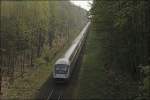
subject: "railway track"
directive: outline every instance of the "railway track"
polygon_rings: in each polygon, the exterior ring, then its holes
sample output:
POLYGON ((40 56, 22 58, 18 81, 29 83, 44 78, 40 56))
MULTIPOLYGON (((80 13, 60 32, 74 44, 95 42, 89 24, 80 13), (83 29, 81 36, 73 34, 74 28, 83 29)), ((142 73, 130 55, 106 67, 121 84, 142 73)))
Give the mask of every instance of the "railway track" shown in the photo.
POLYGON ((72 77, 68 84, 55 84, 55 82, 53 82, 52 76, 48 77, 50 78, 48 79, 40 90, 39 95, 38 95, 36 100, 38 99, 39 100, 67 100, 65 99, 70 100, 74 99, 73 98, 72 95, 73 97, 72 91, 69 90, 74 90, 74 88, 77 84, 78 78, 78 74, 80 71, 80 66, 82 62, 82 58, 84 54, 84 51, 86 47, 87 46, 83 45, 83 48, 80 53, 77 61, 75 65, 76 66, 73 73, 72 77))
MULTIPOLYGON (((80 66, 79 68, 80 63, 82 62, 78 61, 77 66, 78 64, 78 66, 75 70, 74 74, 72 78, 72 80, 70 80, 70 84, 65 85, 67 84, 53 84, 53 88, 50 90, 46 99, 47 100, 65 100, 66 98, 65 94, 67 87, 68 89, 71 85, 71 84, 75 83, 76 79, 77 81, 78 75, 77 77, 78 74, 77 73, 79 72, 80 66)), ((69 95, 66 96, 70 98, 68 98, 68 100, 71 99, 73 99, 69 97, 69 95)), ((80 59, 82 58, 82 54, 79 56, 81 56, 80 58, 79 61, 80 59)))
POLYGON ((54 88, 52 88, 49 92, 47 97, 46 100, 63 100, 64 88, 64 86, 54 86, 54 88))

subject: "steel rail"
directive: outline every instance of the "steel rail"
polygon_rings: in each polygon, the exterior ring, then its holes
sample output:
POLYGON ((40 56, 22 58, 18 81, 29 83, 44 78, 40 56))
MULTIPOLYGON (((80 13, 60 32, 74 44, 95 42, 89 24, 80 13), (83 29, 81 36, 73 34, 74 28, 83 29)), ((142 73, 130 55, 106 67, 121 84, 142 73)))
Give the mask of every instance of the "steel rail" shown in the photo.
POLYGON ((52 89, 46 100, 50 100, 51 97, 54 91, 54 89, 52 89))

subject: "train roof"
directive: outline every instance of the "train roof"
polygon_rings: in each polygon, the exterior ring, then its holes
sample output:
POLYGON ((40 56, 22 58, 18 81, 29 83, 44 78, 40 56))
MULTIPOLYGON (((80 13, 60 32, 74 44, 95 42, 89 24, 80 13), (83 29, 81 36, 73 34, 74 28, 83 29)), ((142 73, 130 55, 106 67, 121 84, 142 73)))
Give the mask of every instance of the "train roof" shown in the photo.
POLYGON ((70 56, 73 52, 77 45, 77 41, 74 41, 71 46, 67 51, 64 56, 64 58, 69 59, 70 56))
POLYGON ((60 64, 64 64, 69 65, 70 64, 68 59, 63 58, 59 58, 56 62, 55 65, 60 64))
POLYGON ((77 37, 72 43, 71 46, 63 56, 63 57, 57 60, 55 64, 65 64, 70 65, 69 58, 70 58, 72 53, 73 53, 80 41, 83 37, 83 36, 86 32, 87 29, 91 22, 88 22, 88 23, 77 37))
POLYGON ((64 58, 69 59, 74 50, 80 41, 82 37, 83 39, 84 32, 85 34, 88 27, 90 24, 90 22, 88 22, 88 23, 77 37, 72 43, 71 47, 68 49, 64 56, 64 58))

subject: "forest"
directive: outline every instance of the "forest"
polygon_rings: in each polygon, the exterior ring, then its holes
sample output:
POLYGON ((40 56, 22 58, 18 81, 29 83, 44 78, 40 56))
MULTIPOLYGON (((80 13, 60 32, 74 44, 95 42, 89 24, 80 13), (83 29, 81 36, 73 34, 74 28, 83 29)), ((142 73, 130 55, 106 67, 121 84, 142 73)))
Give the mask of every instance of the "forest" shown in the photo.
POLYGON ((25 73, 34 73, 34 70, 38 69, 40 67, 44 64, 48 64, 52 62, 52 61, 58 53, 68 45, 71 43, 71 42, 80 31, 87 21, 86 14, 87 16, 87 12, 79 7, 77 7, 72 4, 68 1, 12 1, 1 1, 1 18, 0 25, 1 23, 0 32, 0 80, 1 86, 0 91, 4 94, 5 90, 1 89, 4 87, 2 83, 5 83, 2 81, 6 81, 11 84, 13 83, 15 79, 22 78, 23 78, 25 73), (5 78, 9 76, 9 79, 5 78))
POLYGON ((75 5, 71 4, 69 0, 59 1, 61 0, 47 0, 43 1, 37 0, 36 2, 31 0, 11 1, 1 1, 0 38, 0 95, 7 97, 14 98, 33 99, 38 92, 42 94, 48 99, 52 92, 60 94, 58 97, 64 96, 64 100, 68 97, 69 99, 86 100, 149 100, 150 95, 150 1, 146 0, 93 0, 90 11, 87 11, 75 5), (48 77, 52 74, 52 67, 57 58, 62 57, 59 55, 63 54, 88 21, 91 21, 87 39, 80 55, 75 66, 76 70, 74 68, 74 76, 70 82, 70 84, 61 85, 62 87, 59 92, 59 86, 51 83, 51 78, 48 77), (42 91, 40 90, 43 85, 46 89, 42 91), (48 80, 49 83, 45 84, 48 80))
POLYGON ((140 87, 141 94, 140 97, 145 99, 147 98, 148 99, 150 91, 149 92, 150 76, 150 2, 145 0, 110 0, 112 1, 106 0, 94 0, 93 8, 92 9, 90 13, 93 16, 92 21, 93 22, 92 29, 94 31, 96 38, 99 42, 99 46, 101 47, 102 53, 106 56, 103 60, 104 66, 108 69, 112 68, 116 69, 120 69, 124 72, 130 74, 133 79, 138 80, 140 83, 139 87, 140 87))

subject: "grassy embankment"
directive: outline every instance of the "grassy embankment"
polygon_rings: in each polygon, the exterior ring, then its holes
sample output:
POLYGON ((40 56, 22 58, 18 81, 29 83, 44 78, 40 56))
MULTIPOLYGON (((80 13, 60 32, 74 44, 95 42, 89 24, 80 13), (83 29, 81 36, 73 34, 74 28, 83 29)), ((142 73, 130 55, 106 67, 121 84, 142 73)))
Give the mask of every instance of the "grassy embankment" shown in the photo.
POLYGON ((6 80, 4 80, 6 84, 2 90, 4 97, 10 98, 25 99, 32 98, 34 95, 49 76, 51 74, 53 63, 59 54, 60 53, 67 48, 67 44, 72 41, 77 34, 81 28, 85 23, 87 19, 85 16, 86 15, 86 11, 80 8, 75 6, 68 1, 56 2, 42 1, 37 2, 19 1, 15 2, 7 1, 3 1, 1 5, 1 32, 0 32, 3 37, 2 40, 2 52, 4 60, 3 64, 6 70, 6 80), (55 47, 53 47, 53 43, 55 40, 55 47), (20 74, 24 77, 18 77, 20 74), (30 55, 31 61, 29 58, 30 55), (7 81, 11 80, 11 82, 7 81))
POLYGON ((100 43, 100 39, 97 34, 99 33, 91 32, 90 32, 87 43, 87 45, 84 57, 83 56, 83 61, 79 77, 79 81, 76 91, 75 89, 75 93, 76 99, 82 99, 80 100, 90 99, 88 100, 95 99, 102 99, 100 100, 109 99, 120 99, 118 100, 125 99, 132 99, 136 96, 137 92, 136 92, 138 88, 137 89, 137 84, 127 73, 123 72, 118 69, 117 70, 112 68, 111 64, 107 64, 106 61, 107 60, 106 58, 107 54, 106 54, 104 49, 102 48, 100 43))
POLYGON ((67 45, 61 50, 63 51, 59 51, 57 55, 47 64, 41 64, 41 66, 40 66, 33 71, 33 70, 28 72, 24 74, 23 78, 21 78, 21 77, 15 80, 13 84, 10 84, 8 91, 7 96, 10 100, 11 98, 15 98, 22 99, 20 98, 29 99, 35 98, 34 97, 39 90, 42 85, 48 78, 51 75, 52 71, 53 65, 57 58, 61 56, 63 52, 67 49, 68 45, 67 45))
POLYGON ((51 60, 50 62, 44 61, 45 60, 41 57, 37 59, 36 64, 39 66, 37 67, 32 67, 28 69, 24 69, 27 71, 23 74, 23 77, 16 78, 11 85, 10 83, 9 86, 6 92, 7 92, 5 97, 4 95, 4 98, 9 99, 34 99, 39 91, 39 90, 44 83, 50 76, 52 73, 53 66, 56 60, 63 55, 64 52, 68 49, 72 42, 76 37, 79 34, 80 30, 74 30, 69 33, 71 33, 70 36, 69 40, 64 43, 64 41, 59 45, 56 44, 53 48, 48 51, 46 49, 46 52, 50 52, 48 54, 50 53, 49 57, 51 60))
POLYGON ((33 68, 32 70, 25 73, 24 76, 19 78, 15 80, 13 84, 10 84, 7 94, 7 97, 10 99, 16 98, 21 99, 21 98, 26 99, 31 99, 35 98, 35 97, 39 91, 40 88, 44 83, 50 76, 52 72, 53 66, 56 60, 68 49, 72 42, 72 40, 74 40, 78 34, 79 34, 80 30, 76 31, 73 31, 71 32, 75 34, 71 34, 69 41, 65 43, 66 44, 60 47, 58 46, 57 45, 52 48, 50 52, 51 52, 51 55, 49 55, 51 59, 52 60, 48 63, 46 63, 41 59, 43 58, 39 58, 39 62, 36 62, 40 64, 40 66, 33 71, 33 68))

